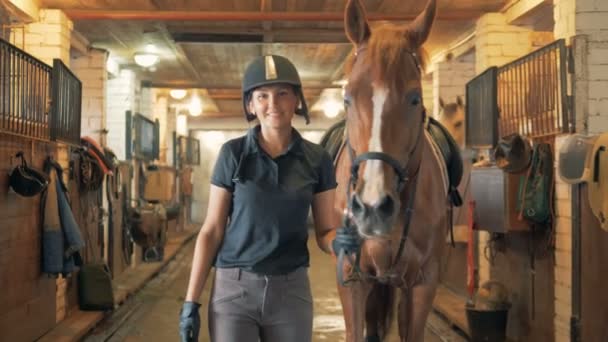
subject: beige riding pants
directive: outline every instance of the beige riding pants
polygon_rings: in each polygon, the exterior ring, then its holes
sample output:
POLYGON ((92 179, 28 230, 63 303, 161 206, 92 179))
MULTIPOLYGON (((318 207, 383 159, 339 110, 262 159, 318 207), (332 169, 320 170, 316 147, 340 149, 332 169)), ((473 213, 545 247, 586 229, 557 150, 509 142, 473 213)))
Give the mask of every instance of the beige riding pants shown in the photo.
POLYGON ((210 339, 214 342, 310 342, 312 338, 313 305, 307 268, 301 268, 287 275, 275 276, 268 276, 252 273, 235 268, 229 269, 218 268, 216 272, 208 310, 210 339))

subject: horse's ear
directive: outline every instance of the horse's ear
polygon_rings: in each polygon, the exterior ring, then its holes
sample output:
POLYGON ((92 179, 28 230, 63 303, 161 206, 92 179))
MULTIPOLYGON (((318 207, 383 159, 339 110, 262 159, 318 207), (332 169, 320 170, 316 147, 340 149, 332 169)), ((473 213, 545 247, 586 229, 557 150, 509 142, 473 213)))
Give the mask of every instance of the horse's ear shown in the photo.
POLYGON ((414 46, 419 47, 426 41, 430 33, 433 22, 435 17, 436 9, 436 0, 429 0, 424 11, 418 15, 414 21, 408 26, 408 32, 409 38, 411 42, 414 46))
POLYGON ((456 101, 458 107, 463 107, 463 102, 461 96, 457 96, 456 101))
POLYGON ((364 7, 360 0, 348 0, 345 11, 345 32, 349 40, 355 45, 359 45, 367 41, 371 34, 371 31, 368 24, 364 7))
POLYGON ((441 109, 442 109, 444 108, 445 104, 442 98, 440 96, 439 98, 439 104, 441 109))

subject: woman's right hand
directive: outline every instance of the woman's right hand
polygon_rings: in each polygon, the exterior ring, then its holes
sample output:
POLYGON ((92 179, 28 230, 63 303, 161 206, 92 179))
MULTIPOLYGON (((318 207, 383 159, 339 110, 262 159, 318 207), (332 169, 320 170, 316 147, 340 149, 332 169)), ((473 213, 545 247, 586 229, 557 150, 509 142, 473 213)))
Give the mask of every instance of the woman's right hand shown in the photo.
POLYGON ((182 309, 180 313, 180 321, 179 326, 180 332, 181 342, 197 342, 200 328, 200 320, 199 309, 201 304, 194 302, 190 301, 186 301, 183 305, 182 309))

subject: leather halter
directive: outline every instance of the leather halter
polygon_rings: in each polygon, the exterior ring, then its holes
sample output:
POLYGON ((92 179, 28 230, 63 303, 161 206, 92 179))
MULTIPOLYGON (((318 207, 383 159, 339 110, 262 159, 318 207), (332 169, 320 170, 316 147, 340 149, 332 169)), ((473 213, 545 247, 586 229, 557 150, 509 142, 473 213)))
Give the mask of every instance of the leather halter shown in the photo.
MULTIPOLYGON (((392 274, 403 253, 406 241, 409 234, 409 230, 413 211, 414 202, 418 181, 417 177, 421 162, 420 160, 411 172, 408 173, 410 163, 418 149, 424 133, 424 124, 426 120, 426 111, 423 106, 421 122, 415 144, 408 154, 408 157, 403 166, 397 160, 386 153, 380 152, 367 152, 357 155, 347 137, 345 144, 347 146, 352 163, 351 170, 351 175, 346 193, 347 203, 348 208, 346 212, 343 216, 343 226, 353 234, 358 234, 356 226, 351 220, 350 215, 352 208, 352 198, 351 191, 355 191, 360 164, 365 161, 374 160, 379 160, 391 166, 397 175, 397 193, 401 193, 406 184, 411 184, 409 191, 402 234, 397 254, 391 263, 388 270, 384 276, 380 277, 362 272, 359 265, 360 261, 360 249, 355 254, 355 258, 354 262, 349 258, 352 267, 351 272, 346 280, 343 279, 342 266, 346 255, 343 249, 339 251, 337 265, 337 278, 341 286, 346 286, 351 282, 363 279, 372 279, 384 282, 389 278, 399 276, 396 274, 392 274)), ((416 53, 410 52, 418 69, 420 70, 420 65, 416 53)), ((355 53, 355 58, 367 47, 361 46, 355 53)))

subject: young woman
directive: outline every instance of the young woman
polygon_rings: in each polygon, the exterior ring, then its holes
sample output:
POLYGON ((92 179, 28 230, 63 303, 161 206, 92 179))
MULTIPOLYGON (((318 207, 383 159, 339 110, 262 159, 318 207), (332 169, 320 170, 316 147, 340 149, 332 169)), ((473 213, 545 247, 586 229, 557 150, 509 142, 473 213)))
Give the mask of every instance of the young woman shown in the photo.
POLYGON ((331 157, 319 146, 304 139, 291 125, 294 114, 303 116, 308 124, 309 118, 298 71, 289 60, 281 56, 270 55, 257 58, 247 67, 243 80, 243 103, 247 121, 259 120, 259 125, 251 128, 245 136, 229 141, 222 146, 212 175, 207 216, 197 239, 187 295, 180 317, 180 334, 183 341, 197 341, 200 327, 199 306, 198 299, 213 265, 216 269, 208 311, 210 337, 213 342, 285 342, 310 342, 312 334, 313 305, 307 269, 309 265, 307 217, 311 206, 314 218, 316 240, 320 249, 327 253, 343 248, 350 250, 358 247, 358 237, 336 234, 337 216, 334 210, 335 177, 331 157))

